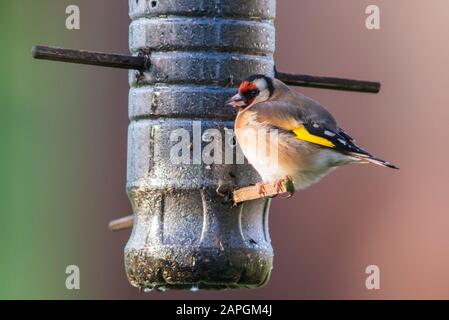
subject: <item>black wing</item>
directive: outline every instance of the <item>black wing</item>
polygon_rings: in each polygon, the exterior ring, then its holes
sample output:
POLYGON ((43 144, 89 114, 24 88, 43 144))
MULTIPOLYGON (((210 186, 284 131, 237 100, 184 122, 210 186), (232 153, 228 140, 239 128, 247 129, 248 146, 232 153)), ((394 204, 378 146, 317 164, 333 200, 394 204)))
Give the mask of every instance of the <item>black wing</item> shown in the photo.
POLYGON ((306 130, 311 134, 325 139, 331 142, 334 146, 333 148, 341 152, 346 153, 354 153, 359 154, 364 156, 373 157, 370 153, 363 149, 359 147, 354 143, 354 139, 341 129, 336 130, 332 130, 326 127, 322 124, 314 122, 309 122, 303 124, 306 130))

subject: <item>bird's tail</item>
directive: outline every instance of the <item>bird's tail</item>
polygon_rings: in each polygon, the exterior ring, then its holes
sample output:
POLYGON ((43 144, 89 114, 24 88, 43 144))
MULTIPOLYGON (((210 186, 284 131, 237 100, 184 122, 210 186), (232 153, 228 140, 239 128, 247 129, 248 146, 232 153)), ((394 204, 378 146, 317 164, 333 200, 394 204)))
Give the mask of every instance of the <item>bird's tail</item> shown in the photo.
POLYGON ((356 153, 352 153, 352 157, 353 156, 358 159, 360 163, 372 163, 377 165, 394 169, 398 169, 400 168, 391 163, 376 157, 369 155, 362 154, 356 153))

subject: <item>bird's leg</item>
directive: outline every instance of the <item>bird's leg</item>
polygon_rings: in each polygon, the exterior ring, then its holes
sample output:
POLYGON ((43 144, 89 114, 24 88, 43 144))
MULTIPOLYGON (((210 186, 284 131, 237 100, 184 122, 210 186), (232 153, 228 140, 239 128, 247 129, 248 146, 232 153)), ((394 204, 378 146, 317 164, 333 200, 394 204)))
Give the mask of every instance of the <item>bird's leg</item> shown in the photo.
POLYGON ((266 193, 265 186, 267 183, 263 181, 256 183, 256 189, 259 194, 259 195, 264 196, 266 193))
POLYGON ((274 186, 277 193, 286 193, 286 195, 282 197, 286 199, 291 197, 294 193, 294 191, 290 192, 286 190, 284 190, 283 185, 286 182, 291 182, 293 181, 292 177, 288 176, 285 176, 285 177, 278 179, 277 178, 274 182, 274 186))

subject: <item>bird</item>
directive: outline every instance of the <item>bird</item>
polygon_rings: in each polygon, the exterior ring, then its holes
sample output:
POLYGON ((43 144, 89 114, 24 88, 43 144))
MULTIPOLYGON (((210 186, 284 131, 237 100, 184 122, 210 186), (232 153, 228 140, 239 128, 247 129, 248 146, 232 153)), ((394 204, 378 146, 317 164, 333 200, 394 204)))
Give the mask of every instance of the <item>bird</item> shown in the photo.
POLYGON ((241 83, 236 94, 225 103, 237 110, 234 129, 236 138, 241 150, 249 162, 263 179, 255 185, 260 195, 265 194, 265 185, 272 183, 277 193, 286 193, 289 198, 297 189, 302 190, 317 182, 336 168, 343 165, 372 163, 384 167, 395 169, 400 169, 391 163, 376 157, 367 151, 356 145, 355 141, 351 136, 338 126, 337 121, 327 109, 311 98, 292 90, 281 81, 261 74, 256 74, 249 77, 241 83), (287 193, 282 186, 286 181, 291 181, 294 187, 293 191, 287 193))

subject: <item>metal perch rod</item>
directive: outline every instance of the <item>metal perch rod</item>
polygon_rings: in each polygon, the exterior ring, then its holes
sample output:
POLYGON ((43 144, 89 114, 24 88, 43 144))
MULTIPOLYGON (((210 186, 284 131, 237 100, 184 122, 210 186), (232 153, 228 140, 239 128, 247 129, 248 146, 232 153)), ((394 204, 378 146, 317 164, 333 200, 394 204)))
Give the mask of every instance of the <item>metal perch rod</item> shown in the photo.
POLYGON ((311 87, 325 89, 329 89, 346 91, 350 91, 370 93, 378 93, 381 86, 379 82, 372 82, 368 81, 354 80, 330 77, 326 77, 305 75, 300 75, 284 73, 276 71, 276 78, 280 80, 289 85, 305 87, 311 87))
POLYGON ((34 46, 32 50, 32 54, 35 59, 58 61, 62 62, 82 64, 125 69, 145 70, 148 67, 146 66, 148 59, 142 56, 133 56, 116 54, 104 53, 81 50, 67 49, 44 46, 34 46))
MULTIPOLYGON (((32 50, 33 57, 37 59, 57 61, 64 62, 117 68, 138 70, 143 71, 148 69, 150 65, 150 57, 145 55, 135 56, 123 55, 71 49, 43 46, 34 46, 32 50)), ((289 85, 305 87, 359 92, 376 93, 380 91, 380 83, 376 82, 338 78, 285 73, 276 71, 275 77, 289 85)))

